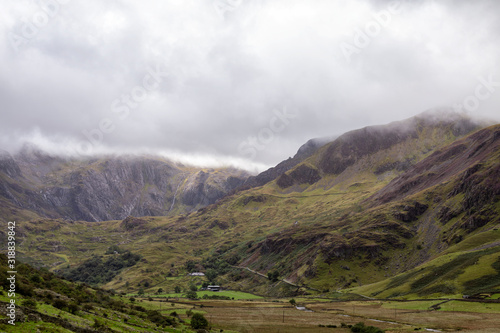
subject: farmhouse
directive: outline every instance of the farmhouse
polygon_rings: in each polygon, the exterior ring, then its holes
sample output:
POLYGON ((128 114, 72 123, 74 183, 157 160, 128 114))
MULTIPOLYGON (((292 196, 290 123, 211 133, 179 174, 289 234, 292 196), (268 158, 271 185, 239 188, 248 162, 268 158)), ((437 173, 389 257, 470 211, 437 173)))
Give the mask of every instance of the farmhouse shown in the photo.
POLYGON ((217 285, 209 285, 208 287, 207 285, 207 290, 211 291, 215 291, 216 292, 221 291, 221 287, 217 285))
POLYGON ((201 272, 195 272, 191 273, 188 273, 188 276, 205 276, 205 274, 201 272))

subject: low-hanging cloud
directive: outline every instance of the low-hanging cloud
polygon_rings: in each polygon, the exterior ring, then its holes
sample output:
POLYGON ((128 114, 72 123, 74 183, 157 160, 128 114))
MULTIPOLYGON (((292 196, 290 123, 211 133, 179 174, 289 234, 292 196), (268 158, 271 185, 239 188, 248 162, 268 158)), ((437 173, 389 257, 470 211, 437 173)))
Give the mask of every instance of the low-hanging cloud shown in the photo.
POLYGON ((0 148, 13 151, 25 141, 31 141, 55 152, 77 154, 108 152, 160 152, 184 161, 231 164, 258 169, 275 164, 291 155, 309 138, 336 135, 355 128, 406 118, 431 108, 460 106, 473 115, 498 119, 500 101, 499 30, 500 2, 492 0, 461 1, 303 0, 231 0, 135 1, 20 0, 5 2, 1 13, 0 66, 0 148), (276 123, 276 113, 286 109, 295 116, 282 123, 276 123), (476 102, 477 86, 485 80, 491 83, 481 90, 476 102))

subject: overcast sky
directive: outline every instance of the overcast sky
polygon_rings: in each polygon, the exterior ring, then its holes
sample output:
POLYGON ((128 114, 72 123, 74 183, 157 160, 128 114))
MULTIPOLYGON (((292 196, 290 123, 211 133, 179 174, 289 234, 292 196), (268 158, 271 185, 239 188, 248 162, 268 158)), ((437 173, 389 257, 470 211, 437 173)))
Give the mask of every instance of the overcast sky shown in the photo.
POLYGON ((271 166, 291 156, 310 138, 337 135, 352 129, 407 118, 432 108, 458 106, 472 115, 498 118, 500 113, 500 0, 459 1, 305 0, 85 0, 3 0, 0 5, 0 149, 13 151, 28 140, 54 153, 89 154, 107 152, 158 152, 199 163, 233 163, 250 168, 271 166))

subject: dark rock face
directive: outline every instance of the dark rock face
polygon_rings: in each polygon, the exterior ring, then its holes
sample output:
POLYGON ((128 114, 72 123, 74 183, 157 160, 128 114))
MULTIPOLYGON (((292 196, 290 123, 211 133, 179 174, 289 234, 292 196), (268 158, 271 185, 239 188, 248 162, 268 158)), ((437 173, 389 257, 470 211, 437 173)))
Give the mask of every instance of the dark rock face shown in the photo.
POLYGON ((300 165, 288 174, 284 174, 280 176, 277 180, 277 184, 282 188, 286 188, 291 186, 295 184, 301 185, 302 184, 313 184, 320 180, 321 178, 319 171, 315 168, 304 164, 300 165))
POLYGON ((152 157, 111 157, 80 160, 54 157, 31 148, 22 151, 14 157, 4 154, 0 155, 0 195, 19 208, 31 210, 42 216, 53 218, 65 218, 73 220, 99 221, 121 219, 131 216, 149 216, 168 215, 170 210, 176 209, 176 213, 188 212, 213 203, 243 183, 247 177, 247 173, 234 169, 212 170, 207 172, 184 168, 173 163, 152 157))
POLYGON ((416 202, 412 205, 408 205, 403 207, 403 212, 399 212, 394 214, 394 217, 399 220, 405 222, 412 222, 418 220, 418 217, 424 213, 428 208, 428 206, 424 204, 418 203, 420 202, 416 202))

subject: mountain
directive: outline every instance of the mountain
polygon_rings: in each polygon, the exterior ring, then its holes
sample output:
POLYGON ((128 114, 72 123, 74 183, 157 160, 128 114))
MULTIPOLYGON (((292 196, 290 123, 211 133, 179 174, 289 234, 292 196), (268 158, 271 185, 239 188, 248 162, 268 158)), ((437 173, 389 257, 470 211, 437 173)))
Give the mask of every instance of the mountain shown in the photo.
POLYGON ((109 156, 89 158, 70 158, 50 155, 33 146, 25 146, 19 153, 13 156, 5 152, 0 154, 0 195, 1 209, 4 216, 11 219, 22 217, 32 218, 36 216, 74 220, 97 221, 123 219, 129 215, 142 216, 150 216, 180 214, 195 210, 213 203, 243 183, 250 174, 243 171, 231 168, 196 168, 174 163, 162 158, 150 156, 109 156))
MULTIPOLYGON (((500 124, 488 127, 461 114, 428 112, 412 118, 382 126, 372 126, 346 133, 331 141, 315 147, 281 171, 274 169, 271 180, 262 185, 236 191, 201 209, 180 216, 131 218, 97 223, 81 222, 68 223, 59 219, 26 219, 19 225, 23 240, 20 254, 24 260, 62 272, 69 268, 77 269, 96 253, 104 253, 111 243, 142 254, 143 260, 106 283, 104 287, 131 292, 139 288, 172 288, 177 284, 187 283, 185 273, 191 269, 202 271, 213 270, 226 287, 275 296, 287 296, 307 292, 332 292, 343 288, 373 297, 473 293, 480 289, 500 289, 497 258, 500 253, 498 229, 500 210, 500 124), (264 278, 269 273, 287 281, 274 283, 264 278)), ((11 165, 9 173, 15 174, 17 169, 11 165)))

